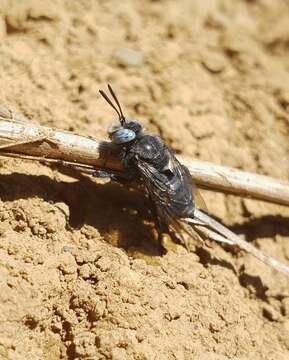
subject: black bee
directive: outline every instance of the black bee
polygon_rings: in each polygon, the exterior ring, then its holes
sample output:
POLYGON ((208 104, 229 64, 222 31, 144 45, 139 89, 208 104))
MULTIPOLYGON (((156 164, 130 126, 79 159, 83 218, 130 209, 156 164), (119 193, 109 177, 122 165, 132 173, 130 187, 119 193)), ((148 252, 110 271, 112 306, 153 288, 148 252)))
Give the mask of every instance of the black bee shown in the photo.
MULTIPOLYGON (((120 104, 115 94, 110 85, 108 85, 109 92, 114 100, 115 104, 110 99, 102 90, 98 90, 102 96, 114 109, 117 113, 119 118, 119 124, 111 126, 108 130, 109 137, 113 143, 119 146, 121 159, 125 170, 125 177, 129 180, 137 181, 143 184, 152 203, 156 217, 158 230, 160 234, 165 232, 165 227, 169 226, 178 232, 181 228, 192 235, 191 231, 182 224, 181 220, 185 218, 193 218, 195 209, 192 179, 188 169, 177 160, 172 151, 159 137, 145 134, 142 126, 137 120, 127 120, 123 114, 120 104)), ((121 180, 118 176, 103 171, 99 171, 97 176, 108 177, 115 180, 121 180)))

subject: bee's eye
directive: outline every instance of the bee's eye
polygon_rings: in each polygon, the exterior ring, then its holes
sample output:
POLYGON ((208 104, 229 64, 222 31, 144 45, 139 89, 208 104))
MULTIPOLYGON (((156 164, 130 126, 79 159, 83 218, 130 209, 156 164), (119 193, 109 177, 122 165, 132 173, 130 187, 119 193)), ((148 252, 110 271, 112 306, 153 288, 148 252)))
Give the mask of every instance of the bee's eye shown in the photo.
POLYGON ((114 131, 109 132, 109 136, 113 143, 118 144, 124 144, 133 140, 136 138, 136 135, 134 131, 120 127, 121 128, 117 129, 114 131))

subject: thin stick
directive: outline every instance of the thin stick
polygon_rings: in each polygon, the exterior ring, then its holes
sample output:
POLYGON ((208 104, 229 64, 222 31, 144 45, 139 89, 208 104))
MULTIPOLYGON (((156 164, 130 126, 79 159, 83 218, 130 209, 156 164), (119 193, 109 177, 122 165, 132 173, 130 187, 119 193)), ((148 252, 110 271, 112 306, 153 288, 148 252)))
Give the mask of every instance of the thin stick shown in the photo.
POLYGON ((194 160, 191 160, 185 157, 181 157, 181 162, 188 167, 196 184, 201 188, 223 192, 256 199, 289 206, 289 182, 284 180, 276 179, 268 176, 260 175, 206 162, 194 160))
MULTIPOLYGON (((0 155, 6 155, 18 157, 25 155, 41 160, 46 159, 49 161, 55 159, 93 168, 119 172, 123 171, 122 165, 118 157, 117 149, 111 143, 103 141, 97 138, 91 138, 42 126, 31 122, 27 118, 18 115, 5 108, 0 107, 0 155)), ((259 175, 205 162, 188 159, 180 156, 178 159, 188 167, 193 177, 194 181, 199 187, 221 192, 234 194, 289 206, 289 182, 275 179, 265 176, 259 175)))

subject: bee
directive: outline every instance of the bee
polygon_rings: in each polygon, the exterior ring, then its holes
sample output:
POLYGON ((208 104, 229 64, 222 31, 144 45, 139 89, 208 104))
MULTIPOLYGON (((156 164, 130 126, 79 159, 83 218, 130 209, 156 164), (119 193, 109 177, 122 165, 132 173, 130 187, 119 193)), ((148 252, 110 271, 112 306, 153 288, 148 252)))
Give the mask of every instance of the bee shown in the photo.
MULTIPOLYGON (((150 200, 152 205, 152 211, 156 219, 156 226, 160 237, 169 227, 179 234, 178 238, 184 238, 181 234, 183 230, 190 235, 195 237, 195 233, 191 230, 191 226, 187 227, 181 220, 185 218, 194 218, 195 204, 192 178, 188 168, 180 163, 175 156, 172 150, 157 136, 146 134, 140 122, 136 120, 128 120, 124 115, 119 101, 110 85, 107 86, 114 102, 113 102, 104 91, 99 90, 101 95, 117 113, 119 122, 108 129, 108 135, 113 144, 119 147, 120 158, 125 169, 124 178, 127 180, 135 181, 143 185, 150 200)), ((110 178, 117 181, 122 181, 124 177, 110 173, 99 171, 97 176, 110 178)), ((188 246, 186 239, 184 244, 188 246)))

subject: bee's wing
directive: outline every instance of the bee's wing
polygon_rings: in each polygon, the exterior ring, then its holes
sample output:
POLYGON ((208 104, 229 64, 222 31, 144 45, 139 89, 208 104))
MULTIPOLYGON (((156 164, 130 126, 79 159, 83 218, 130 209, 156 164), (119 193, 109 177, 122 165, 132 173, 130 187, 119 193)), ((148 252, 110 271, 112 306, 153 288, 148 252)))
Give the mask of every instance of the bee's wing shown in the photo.
POLYGON ((173 171, 177 172, 179 177, 183 178, 185 177, 187 181, 191 183, 193 196, 194 200, 195 206, 203 210, 207 213, 208 211, 206 204, 202 196, 200 191, 193 181, 193 179, 189 171, 185 166, 181 164, 175 156, 172 150, 168 149, 171 155, 170 160, 172 164, 172 171, 173 171))
MULTIPOLYGON (((168 205, 172 200, 166 185, 165 186, 163 175, 156 169, 145 162, 139 160, 137 165, 142 176, 143 181, 146 187, 150 197, 154 203, 157 211, 157 215, 162 222, 166 223, 168 227, 175 231, 177 235, 188 248, 188 242, 184 235, 185 234, 194 239, 200 241, 202 238, 192 227, 180 219, 178 215, 174 213, 173 208, 168 205)), ((191 181, 191 176, 187 172, 188 170, 180 164, 176 158, 172 155, 172 162, 170 169, 173 173, 184 181, 191 181)))
POLYGON ((158 213, 161 218, 165 218, 168 226, 170 230, 174 232, 176 237, 189 251, 190 247, 190 239, 193 239, 198 241, 199 242, 203 242, 205 239, 204 235, 196 231, 193 226, 182 220, 174 217, 169 208, 162 208, 158 213))
POLYGON ((197 186, 192 182, 193 192, 196 207, 202 210, 204 210, 205 213, 208 213, 208 209, 204 199, 201 193, 201 192, 197 186))
MULTIPOLYGON (((168 149, 170 153, 171 170, 175 173, 181 178, 191 185, 193 197, 194 205, 198 208, 202 209, 206 212, 208 212, 206 204, 199 190, 193 181, 192 177, 188 169, 178 161, 171 149, 168 149)), ((180 224, 183 231, 188 234, 193 238, 197 240, 204 240, 208 238, 204 234, 197 232, 192 225, 188 225, 188 223, 183 221, 180 219, 178 223, 180 224)))

